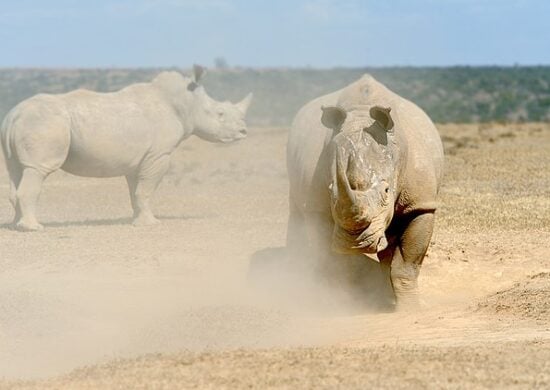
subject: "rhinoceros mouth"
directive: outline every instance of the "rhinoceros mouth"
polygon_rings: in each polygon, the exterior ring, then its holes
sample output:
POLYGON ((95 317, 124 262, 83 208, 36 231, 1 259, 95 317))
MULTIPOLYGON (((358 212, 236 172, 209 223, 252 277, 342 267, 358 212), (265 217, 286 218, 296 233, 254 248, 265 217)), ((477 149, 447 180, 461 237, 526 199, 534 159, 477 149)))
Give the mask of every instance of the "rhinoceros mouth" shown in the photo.
POLYGON ((364 230, 356 232, 351 232, 336 224, 333 231, 332 246, 332 250, 337 253, 344 254, 357 254, 361 253, 372 254, 379 252, 387 247, 387 241, 383 230, 368 228, 364 230))

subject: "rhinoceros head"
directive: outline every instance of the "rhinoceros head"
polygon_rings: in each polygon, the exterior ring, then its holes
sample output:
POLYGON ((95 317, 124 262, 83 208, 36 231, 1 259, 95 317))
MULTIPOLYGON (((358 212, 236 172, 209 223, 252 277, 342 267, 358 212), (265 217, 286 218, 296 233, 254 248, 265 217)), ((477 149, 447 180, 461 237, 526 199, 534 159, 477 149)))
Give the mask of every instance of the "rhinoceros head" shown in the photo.
POLYGON ((236 104, 226 101, 221 102, 215 100, 210 97, 199 83, 200 78, 204 73, 204 68, 195 65, 194 72, 194 78, 187 88, 194 95, 194 101, 192 114, 193 120, 194 133, 200 137, 209 141, 226 143, 245 138, 247 133, 247 127, 245 121, 245 116, 252 99, 252 93, 248 94, 243 100, 236 104))
POLYGON ((393 216, 396 192, 396 175, 397 155, 393 129, 394 125, 389 107, 372 106, 368 109, 363 108, 346 110, 340 107, 323 107, 322 122, 325 126, 333 129, 334 135, 329 146, 331 170, 329 181, 332 214, 335 224, 333 235, 333 250, 340 253, 376 253, 386 248, 387 244, 385 232, 393 216))

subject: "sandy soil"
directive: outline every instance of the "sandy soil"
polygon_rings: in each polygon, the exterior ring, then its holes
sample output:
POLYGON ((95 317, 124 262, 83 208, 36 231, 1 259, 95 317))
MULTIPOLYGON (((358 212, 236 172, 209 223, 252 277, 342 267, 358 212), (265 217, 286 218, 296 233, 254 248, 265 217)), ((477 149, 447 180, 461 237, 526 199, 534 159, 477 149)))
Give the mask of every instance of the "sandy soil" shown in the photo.
POLYGON ((298 274, 279 277, 277 283, 258 290, 247 275, 250 258, 258 251, 283 246, 286 231, 287 183, 284 162, 286 129, 252 129, 248 140, 234 145, 213 145, 194 138, 183 144, 173 158, 173 166, 154 198, 154 209, 162 221, 160 226, 135 228, 129 224, 131 212, 124 179, 85 179, 58 172, 47 180, 41 200, 39 216, 47 228, 41 233, 20 233, 8 229, 12 217, 5 170, 0 166, 0 248, 0 388, 133 388, 192 387, 205 388, 278 387, 309 388, 550 388, 550 124, 500 125, 440 125, 447 153, 446 173, 434 237, 420 279, 425 309, 411 313, 377 313, 367 310, 345 286, 328 286, 321 282, 304 282, 298 274))

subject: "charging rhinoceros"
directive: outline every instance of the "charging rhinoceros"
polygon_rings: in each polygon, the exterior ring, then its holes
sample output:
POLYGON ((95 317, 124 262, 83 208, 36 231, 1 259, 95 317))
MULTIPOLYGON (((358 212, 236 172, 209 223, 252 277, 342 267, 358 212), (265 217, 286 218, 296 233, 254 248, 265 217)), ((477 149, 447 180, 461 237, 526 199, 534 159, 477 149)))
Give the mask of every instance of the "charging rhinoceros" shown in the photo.
POLYGON ((288 250, 297 250, 304 257, 304 248, 309 249, 308 256, 324 257, 324 261, 342 261, 342 255, 372 254, 378 258, 385 274, 390 280, 399 306, 406 301, 418 301, 417 278, 432 235, 437 195, 443 171, 443 149, 439 135, 431 120, 419 107, 391 91, 368 74, 341 90, 312 100, 301 109, 293 122, 288 141, 287 164, 290 183, 290 211, 287 238, 288 250))
POLYGON ((229 142, 245 138, 247 131, 244 117, 251 100, 251 94, 238 104, 213 100, 198 83, 204 71, 203 67, 195 66, 192 79, 173 71, 160 73, 152 82, 135 84, 113 93, 99 93, 86 90, 78 90, 63 94, 39 94, 20 103, 8 113, 1 126, 1 138, 11 183, 10 199, 16 211, 14 224, 18 230, 30 231, 43 229, 35 217, 36 205, 43 181, 51 173, 60 169, 79 176, 98 177, 125 176, 129 187, 131 202, 134 212, 134 224, 139 225, 153 224, 158 222, 150 210, 149 199, 169 167, 170 155, 181 142, 193 134, 212 142, 229 142))

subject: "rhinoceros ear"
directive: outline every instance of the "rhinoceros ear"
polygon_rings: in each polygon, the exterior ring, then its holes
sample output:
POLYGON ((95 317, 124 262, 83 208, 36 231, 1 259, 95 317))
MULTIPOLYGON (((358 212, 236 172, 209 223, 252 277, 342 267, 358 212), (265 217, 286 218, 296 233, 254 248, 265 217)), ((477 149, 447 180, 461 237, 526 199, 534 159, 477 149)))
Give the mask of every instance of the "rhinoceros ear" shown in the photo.
POLYGON ((195 64, 193 67, 193 74, 192 81, 188 84, 187 89, 192 92, 196 90, 199 86, 199 82, 206 72, 206 70, 204 67, 195 64))
POLYGON ((371 118, 375 119, 380 126, 386 131, 390 131, 394 128, 394 123, 392 118, 390 114, 392 108, 388 107, 374 106, 370 110, 370 114, 371 118))
POLYGON ((333 106, 321 106, 322 111, 321 122, 326 127, 332 129, 336 131, 340 131, 342 125, 345 121, 347 115, 346 111, 339 107, 333 106))
POLYGON ((206 68, 203 67, 199 65, 195 64, 193 67, 193 78, 195 83, 198 83, 202 77, 203 77, 206 72, 206 68))

